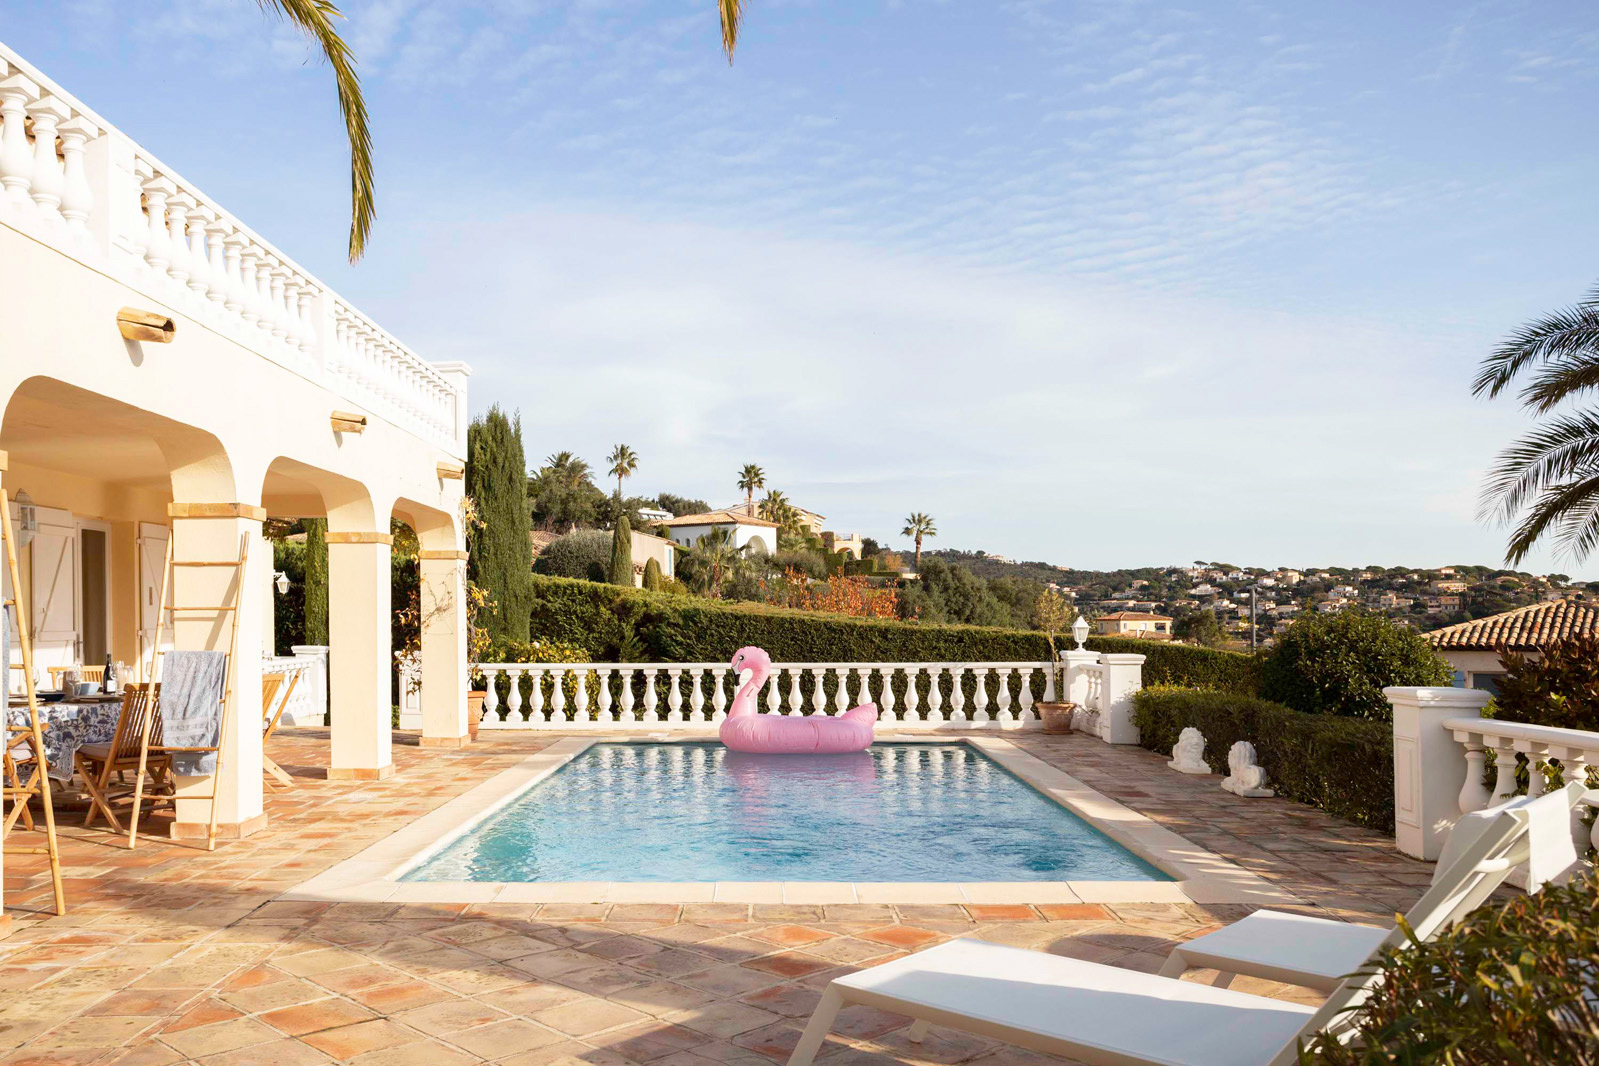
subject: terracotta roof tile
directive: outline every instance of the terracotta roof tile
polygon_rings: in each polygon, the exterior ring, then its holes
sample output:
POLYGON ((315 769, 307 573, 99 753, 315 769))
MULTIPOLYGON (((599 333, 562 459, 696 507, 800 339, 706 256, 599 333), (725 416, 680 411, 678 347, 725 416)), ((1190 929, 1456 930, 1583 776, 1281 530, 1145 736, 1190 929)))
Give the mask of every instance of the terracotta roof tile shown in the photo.
POLYGON ((658 524, 669 526, 689 526, 737 524, 778 528, 780 524, 739 511, 725 509, 706 513, 683 515, 658 524))
POLYGON ((1137 620, 1173 621, 1171 617, 1157 614, 1128 611, 1118 611, 1098 616, 1097 620, 1126 620, 1130 621, 1137 620))
POLYGON ((1496 650, 1501 647, 1516 649, 1539 649, 1568 636, 1599 633, 1599 604, 1561 600, 1516 609, 1508 612, 1442 628, 1425 634, 1437 648, 1444 649, 1475 650, 1496 650))

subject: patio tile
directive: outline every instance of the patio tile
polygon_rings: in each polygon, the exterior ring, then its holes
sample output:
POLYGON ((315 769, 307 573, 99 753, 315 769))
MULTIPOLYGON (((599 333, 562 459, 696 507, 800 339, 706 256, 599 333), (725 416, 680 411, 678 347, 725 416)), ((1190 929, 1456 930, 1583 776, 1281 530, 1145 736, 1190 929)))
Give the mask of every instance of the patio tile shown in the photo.
POLYGON ((550 1030, 517 1018, 508 1018, 474 1028, 453 1032, 447 1038, 449 1042, 485 1059, 496 1060, 527 1050, 562 1042, 563 1038, 550 1030))
POLYGON ((167 1032, 162 1035, 162 1040, 187 1057, 198 1058, 279 1039, 281 1033, 252 1018, 238 1018, 230 1021, 219 1022, 175 1033, 167 1032))
POLYGON ((384 1019, 377 1019, 313 1033, 300 1038, 306 1043, 337 1060, 352 1058, 366 1052, 394 1047, 416 1041, 416 1035, 401 1026, 384 1019))
POLYGON ((477 1027, 493 1022, 507 1019, 509 1015, 504 1011, 474 999, 454 999, 449 1001, 403 1011, 392 1015, 392 1019, 431 1035, 440 1035, 477 1027))
POLYGON ((372 1019, 375 1015, 371 1011, 344 1000, 330 999, 272 1011, 258 1016, 260 1020, 289 1035, 295 1036, 372 1019))
POLYGON ((753 938, 781 947, 797 947, 815 943, 832 938, 835 934, 801 925, 778 925, 748 934, 753 938))
POLYGON ((776 1013, 732 1001, 720 1001, 693 1008, 673 1012, 664 1016, 666 1020, 714 1037, 724 1039, 775 1023, 782 1019, 776 1013))
POLYGON ((199 1060, 200 1066, 314 1066, 332 1061, 326 1054, 296 1039, 282 1039, 205 1057, 199 1060))
POLYGON ((347 1061, 347 1066, 463 1066, 480 1061, 477 1056, 432 1040, 424 1040, 395 1047, 376 1050, 359 1055, 347 1061))
POLYGON ((593 1033, 643 1020, 646 1015, 631 1008, 591 997, 538 1012, 532 1015, 533 1020, 573 1037, 583 1037, 593 1033))
POLYGON ((586 1041, 596 1047, 610 1051, 636 1063, 652 1063, 707 1043, 711 1038, 700 1032, 653 1019, 647 1022, 629 1026, 588 1037, 586 1041))

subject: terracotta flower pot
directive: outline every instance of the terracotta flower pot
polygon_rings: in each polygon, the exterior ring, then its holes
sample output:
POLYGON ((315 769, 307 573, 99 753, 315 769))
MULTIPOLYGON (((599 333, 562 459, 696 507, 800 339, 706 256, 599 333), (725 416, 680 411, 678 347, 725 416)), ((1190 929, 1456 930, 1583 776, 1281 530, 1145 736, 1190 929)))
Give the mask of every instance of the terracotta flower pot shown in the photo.
POLYGON ((486 690, 476 690, 468 692, 468 723, 469 737, 475 741, 478 737, 480 721, 482 717, 485 699, 487 694, 486 690))
POLYGON ((1040 702, 1035 704, 1043 723, 1043 732, 1047 734, 1060 735, 1072 732, 1072 717, 1078 706, 1074 703, 1068 702, 1040 702))

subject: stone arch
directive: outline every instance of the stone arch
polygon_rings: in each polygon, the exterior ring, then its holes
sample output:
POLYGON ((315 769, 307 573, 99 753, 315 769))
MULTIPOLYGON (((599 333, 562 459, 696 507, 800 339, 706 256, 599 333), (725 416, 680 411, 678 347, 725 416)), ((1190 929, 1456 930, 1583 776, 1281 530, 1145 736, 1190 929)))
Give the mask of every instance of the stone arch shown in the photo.
POLYGON ((395 500, 391 510, 392 516, 406 523, 417 535, 419 546, 424 550, 459 550, 464 548, 459 516, 413 500, 402 497, 395 500))
POLYGON ((387 523, 384 519, 381 529, 371 493, 361 482, 285 456, 278 456, 271 461, 262 477, 262 501, 270 515, 288 517, 327 517, 329 532, 387 532, 387 523))

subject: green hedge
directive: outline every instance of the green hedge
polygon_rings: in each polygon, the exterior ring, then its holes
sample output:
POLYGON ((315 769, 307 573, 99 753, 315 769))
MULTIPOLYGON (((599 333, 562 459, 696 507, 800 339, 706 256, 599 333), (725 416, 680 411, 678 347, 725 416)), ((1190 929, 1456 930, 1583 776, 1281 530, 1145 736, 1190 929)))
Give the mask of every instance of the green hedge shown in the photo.
POLYGON ((1354 823, 1389 832, 1394 824, 1392 730, 1389 724, 1329 715, 1306 714, 1262 699, 1222 692, 1164 686, 1146 687, 1135 695, 1135 719, 1141 731, 1141 746, 1169 754, 1184 727, 1197 727, 1206 739, 1205 759, 1215 772, 1227 774, 1227 754, 1234 743, 1244 739, 1254 744, 1260 762, 1277 794, 1317 807, 1354 823))
MULTIPOLYGON (((675 662, 724 662, 741 646, 760 645, 778 662, 816 662, 1043 661, 1049 658, 1048 642, 1041 632, 958 625, 938 625, 862 619, 617 587, 590 582, 534 575, 531 626, 532 638, 554 640, 584 648, 597 661, 615 661, 619 651, 629 649, 628 661, 675 662)), ((1099 651, 1143 653, 1147 658, 1142 675, 1146 684, 1173 684, 1254 693, 1258 678, 1257 659, 1240 654, 1126 638, 1092 638, 1086 646, 1099 651)))

